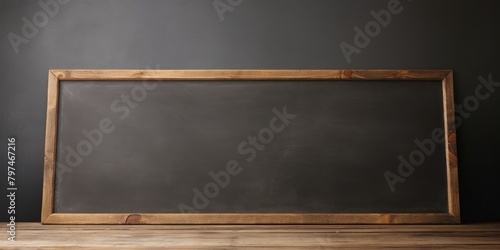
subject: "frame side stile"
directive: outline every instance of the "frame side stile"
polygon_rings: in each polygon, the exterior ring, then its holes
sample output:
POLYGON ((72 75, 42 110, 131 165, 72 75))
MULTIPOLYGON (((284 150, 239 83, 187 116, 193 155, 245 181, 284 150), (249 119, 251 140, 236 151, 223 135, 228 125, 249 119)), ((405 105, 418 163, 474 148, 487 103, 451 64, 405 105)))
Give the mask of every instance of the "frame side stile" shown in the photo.
POLYGON ((57 125, 59 90, 59 80, 53 72, 49 71, 48 83, 47 106, 46 131, 44 165, 43 192, 41 220, 43 224, 53 212, 55 175, 56 165, 55 167, 56 155, 57 125))
POLYGON ((442 80, 443 90, 443 98, 445 126, 445 136, 446 158, 448 186, 448 193, 449 213, 454 219, 456 223, 460 223, 459 187, 458 182, 458 170, 456 137, 455 118, 454 99, 453 76, 453 72, 451 72, 442 80))

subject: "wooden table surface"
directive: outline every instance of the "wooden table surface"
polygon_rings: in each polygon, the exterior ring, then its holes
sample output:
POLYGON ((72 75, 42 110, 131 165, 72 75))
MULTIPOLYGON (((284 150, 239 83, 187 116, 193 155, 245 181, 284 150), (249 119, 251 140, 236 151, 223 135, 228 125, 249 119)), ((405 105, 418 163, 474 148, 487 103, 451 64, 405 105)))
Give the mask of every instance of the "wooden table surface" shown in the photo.
POLYGON ((240 225, 121 225, 42 225, 38 223, 18 223, 16 229, 16 243, 7 241, 7 234, 4 229, 4 239, 0 241, 0 249, 101 249, 105 248, 116 249, 156 249, 191 248, 206 249, 251 248, 255 249, 270 248, 292 249, 323 248, 392 248, 396 249, 407 248, 417 249, 426 248, 469 249, 500 249, 500 223, 496 223, 461 225, 260 225, 256 226, 240 225))

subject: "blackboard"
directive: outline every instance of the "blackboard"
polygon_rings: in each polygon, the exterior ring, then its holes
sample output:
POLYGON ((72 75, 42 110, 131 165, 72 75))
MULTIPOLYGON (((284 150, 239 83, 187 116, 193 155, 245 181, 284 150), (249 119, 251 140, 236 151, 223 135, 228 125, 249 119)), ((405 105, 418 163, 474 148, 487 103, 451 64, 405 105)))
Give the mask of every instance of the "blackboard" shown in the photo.
POLYGON ((337 71, 333 70, 285 71, 165 71, 159 70, 115 71, 54 70, 49 72, 49 92, 43 210, 41 222, 49 224, 160 224, 199 223, 216 224, 304 223, 317 224, 342 223, 459 223, 452 80, 452 71, 337 71))

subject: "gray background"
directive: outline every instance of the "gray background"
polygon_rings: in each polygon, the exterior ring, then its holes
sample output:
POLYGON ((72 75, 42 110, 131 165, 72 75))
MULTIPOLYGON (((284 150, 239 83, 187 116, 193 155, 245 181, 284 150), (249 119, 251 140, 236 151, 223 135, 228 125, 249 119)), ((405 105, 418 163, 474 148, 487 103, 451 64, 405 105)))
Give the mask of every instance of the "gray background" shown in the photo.
MULTIPOLYGON (((290 1, 248 0, 235 7, 234 11, 225 13, 225 20, 221 22, 210 1, 74 1, 62 6, 59 12, 26 44, 19 45, 19 53, 15 53, 7 38, 9 31, 21 35, 22 17, 30 19, 41 9, 37 2, 9 0, 0 2, 0 47, 1 139, 6 142, 7 136, 17 136, 17 173, 19 190, 17 196, 17 221, 39 221, 41 204, 47 80, 47 71, 52 68, 111 69, 144 69, 148 67, 167 69, 453 69, 455 78, 455 99, 461 104, 466 96, 473 95, 478 82, 477 77, 491 74, 496 81, 500 79, 498 64, 500 37, 498 33, 500 22, 499 1, 402 1, 403 12, 393 16, 391 23, 358 55, 353 55, 351 64, 347 63, 339 48, 339 43, 344 41, 352 44, 355 26, 363 26, 372 19, 369 11, 385 9, 388 1, 290 1)), ((500 213, 498 177, 500 173, 498 120, 499 93, 494 93, 490 98, 480 103, 479 109, 466 119, 458 130, 459 174, 462 217, 465 222, 500 220, 500 213)), ((7 208, 4 188, 1 206, 7 208)), ((6 170, 1 170, 0 179, 6 181, 6 170)), ((6 145, 1 145, 0 155, 6 155, 6 145)), ((0 216, 4 222, 8 218, 4 211, 0 216)))

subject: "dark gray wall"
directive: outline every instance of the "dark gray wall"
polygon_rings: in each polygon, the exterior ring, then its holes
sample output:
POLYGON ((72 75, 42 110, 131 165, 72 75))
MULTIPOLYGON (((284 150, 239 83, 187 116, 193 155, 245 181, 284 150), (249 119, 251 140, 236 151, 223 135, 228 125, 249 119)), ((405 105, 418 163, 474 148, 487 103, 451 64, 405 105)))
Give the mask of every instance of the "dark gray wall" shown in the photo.
MULTIPOLYGON (((132 1, 73 1, 59 6, 59 10, 44 23, 41 6, 35 1, 8 0, 0 2, 0 79, 1 155, 6 155, 7 136, 17 137, 17 221, 40 221, 47 80, 47 71, 52 68, 83 69, 143 69, 147 68, 178 69, 451 69, 455 71, 455 102, 461 104, 469 96, 474 96, 479 76, 500 81, 498 58, 500 54, 500 21, 498 1, 415 1, 401 0, 402 12, 393 15, 389 24, 381 30, 359 54, 353 54, 351 63, 347 62, 339 47, 342 41, 353 45, 354 27, 362 27, 373 19, 369 11, 387 9, 388 0, 359 1, 294 1, 244 0, 231 11, 224 13, 221 21, 211 1, 132 1), (40 16, 38 33, 23 35, 23 16, 30 20, 40 16), (10 32, 25 38, 16 53, 9 39, 10 32)), ((500 135, 498 131, 500 95, 498 91, 490 94, 462 123, 458 131, 459 176, 462 217, 465 222, 500 220, 499 184, 500 160, 498 156, 500 135)), ((2 196, 0 220, 7 220, 7 200, 4 187, 2 196)), ((6 167, 0 173, 1 186, 6 187, 6 167)))

